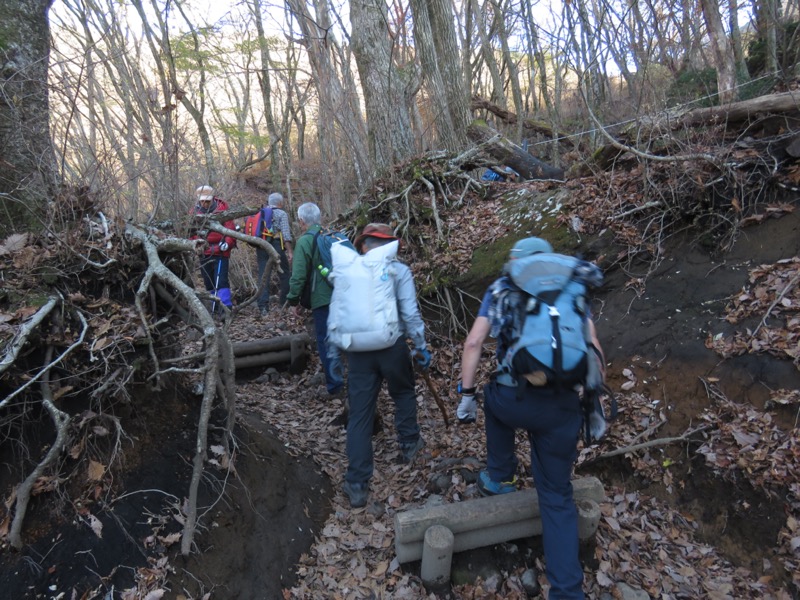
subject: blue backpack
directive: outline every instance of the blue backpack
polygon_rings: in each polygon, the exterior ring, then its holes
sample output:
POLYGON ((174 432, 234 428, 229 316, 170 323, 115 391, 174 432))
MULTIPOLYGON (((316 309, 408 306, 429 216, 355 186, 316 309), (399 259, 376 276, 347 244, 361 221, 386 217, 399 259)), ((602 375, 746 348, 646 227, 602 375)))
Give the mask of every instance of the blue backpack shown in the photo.
POLYGON ((508 375, 513 385, 524 385, 526 381, 534 386, 555 385, 567 387, 586 383, 590 365, 589 354, 591 342, 588 326, 587 287, 598 287, 602 282, 602 273, 595 265, 564 255, 553 253, 538 253, 508 262, 507 274, 522 293, 516 294, 512 329, 507 350, 500 364, 500 372, 508 375))
POLYGON ((616 399, 604 384, 599 362, 601 358, 599 349, 595 347, 590 333, 587 295, 589 289, 599 287, 604 279, 602 273, 596 265, 567 256, 554 253, 538 253, 508 262, 507 275, 518 290, 510 294, 505 310, 510 311, 510 332, 505 333, 509 348, 500 359, 497 380, 505 385, 517 386, 520 394, 526 385, 539 386, 552 385, 570 388, 580 384, 583 388, 584 430, 587 443, 604 435, 606 418, 599 397, 604 394, 611 396, 611 412, 608 419, 613 420, 617 413, 616 399))
MULTIPOLYGON (((357 252, 347 235, 341 232, 321 229, 314 234, 310 259, 308 263, 306 281, 299 300, 300 305, 307 309, 311 309, 311 295, 314 290, 317 281, 312 272, 315 268, 317 272, 329 285, 333 286, 333 282, 328 279, 333 269, 331 250, 334 243, 340 243, 357 252)), ((311 235, 309 232, 303 235, 311 235)))
POLYGON ((356 251, 354 246, 345 233, 337 231, 331 231, 320 229, 314 236, 314 245, 315 251, 312 255, 312 260, 316 263, 315 266, 320 274, 327 280, 330 273, 333 267, 331 252, 331 248, 334 243, 340 243, 346 247, 356 251))

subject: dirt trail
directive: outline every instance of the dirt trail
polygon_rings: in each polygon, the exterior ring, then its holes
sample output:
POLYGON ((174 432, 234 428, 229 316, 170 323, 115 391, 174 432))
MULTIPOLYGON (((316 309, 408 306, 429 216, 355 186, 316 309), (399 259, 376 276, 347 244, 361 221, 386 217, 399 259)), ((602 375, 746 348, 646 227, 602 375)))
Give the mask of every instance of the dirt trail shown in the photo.
MULTIPOLYGON (((274 385, 266 381, 240 384, 245 410, 271 406, 272 412, 243 420, 236 478, 227 482, 226 494, 219 496, 222 474, 209 471, 203 510, 210 510, 209 528, 197 536, 198 552, 186 561, 172 555, 169 598, 188 597, 275 599, 294 584, 308 562, 304 558, 327 519, 348 524, 337 494, 340 453, 311 460, 303 443, 295 445, 285 440, 330 435, 329 446, 341 451, 344 430, 330 425, 342 406, 321 400, 318 384, 310 373, 274 385), (304 429, 302 417, 295 419, 291 411, 310 411, 315 429, 304 429), (259 419, 285 427, 282 431, 267 428, 259 419), (263 403, 268 393, 273 404, 263 403)), ((666 436, 684 431, 711 401, 701 378, 715 377, 727 398, 762 407, 770 389, 800 387, 797 369, 790 362, 763 355, 750 355, 724 360, 704 346, 708 333, 730 333, 734 328, 721 318, 727 299, 746 284, 748 267, 800 254, 800 214, 791 214, 742 231, 732 251, 722 258, 711 258, 688 239, 670 241, 667 256, 650 275, 617 269, 607 273, 607 282, 597 296, 595 311, 599 334, 610 362, 610 383, 617 388, 624 382, 623 369, 630 369, 637 381, 636 390, 666 404, 669 420, 659 434, 666 436), (643 291, 630 283, 644 277, 643 291)), ((181 528, 165 509, 164 495, 172 494, 179 503, 185 490, 196 422, 191 401, 174 394, 159 405, 160 418, 142 414, 140 430, 128 432, 139 455, 131 459, 136 467, 127 474, 126 490, 159 490, 147 494, 135 493, 97 513, 104 525, 102 542, 80 519, 63 520, 37 501, 32 506, 30 530, 45 532, 21 553, 4 552, 0 558, 0 586, 4 596, 13 599, 64 597, 102 597, 101 590, 130 588, 132 576, 148 558, 164 554, 163 540, 181 528), (160 518, 160 543, 147 545, 160 518), (100 586, 96 572, 106 577, 100 586)), ((628 489, 644 489, 691 516, 699 525, 699 534, 718 546, 729 560, 761 573, 781 523, 781 507, 750 490, 717 480, 696 461, 686 461, 675 467, 675 478, 688 484, 671 492, 656 484, 640 482, 632 468, 621 459, 598 464, 592 471, 608 484, 628 489)), ((277 321, 261 322, 243 314, 248 335, 273 335, 285 325, 277 321)), ((793 409, 779 409, 776 418, 787 428, 795 427, 793 409)), ((389 434, 376 442, 389 454, 393 443, 389 434)), ((682 447, 666 448, 664 456, 681 459, 682 447)), ((425 426, 439 418, 435 413, 423 412, 425 426)), ((349 573, 331 572, 331 579, 345 578, 349 573)), ((74 513, 61 504, 61 515, 74 513)), ((426 430, 432 449, 436 439, 426 430)))

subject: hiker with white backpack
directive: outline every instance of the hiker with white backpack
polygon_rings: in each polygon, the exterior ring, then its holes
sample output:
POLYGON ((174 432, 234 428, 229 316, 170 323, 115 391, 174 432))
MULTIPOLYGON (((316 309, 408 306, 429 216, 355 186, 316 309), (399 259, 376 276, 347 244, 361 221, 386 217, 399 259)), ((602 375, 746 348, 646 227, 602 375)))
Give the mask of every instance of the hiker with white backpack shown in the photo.
MULTIPOLYGON (((531 469, 539 500, 547 578, 551 584, 550 599, 583 599, 583 573, 579 558, 578 519, 571 482, 572 468, 577 455, 577 443, 585 415, 579 390, 588 398, 588 390, 600 389, 603 383, 603 356, 586 303, 586 290, 602 283, 602 275, 595 265, 553 252, 549 242, 532 236, 518 241, 513 247, 502 277, 495 281, 486 293, 475 321, 464 344, 458 392, 462 395, 456 414, 461 423, 472 423, 477 419, 476 374, 484 341, 490 335, 496 338, 498 369, 483 389, 488 468, 479 474, 478 489, 486 496, 516 492, 518 461, 515 452, 516 429, 526 429, 531 446, 531 469)), ((601 412, 591 417, 604 429, 604 421, 601 412)), ((603 432, 594 428, 589 436, 600 437, 603 432)))
POLYGON ((373 474, 372 432, 379 391, 384 380, 395 406, 395 423, 401 463, 410 464, 424 445, 418 424, 413 362, 427 370, 432 359, 425 340, 425 330, 418 306, 413 276, 409 267, 395 259, 400 242, 389 225, 374 222, 366 226, 355 242, 356 252, 341 243, 334 243, 331 248, 333 289, 328 320, 328 354, 336 371, 341 372, 341 353, 346 354, 348 369, 348 394, 349 406, 346 447, 348 463, 343 489, 354 508, 366 506, 370 479, 373 474), (409 350, 407 339, 411 340, 414 349, 409 350))

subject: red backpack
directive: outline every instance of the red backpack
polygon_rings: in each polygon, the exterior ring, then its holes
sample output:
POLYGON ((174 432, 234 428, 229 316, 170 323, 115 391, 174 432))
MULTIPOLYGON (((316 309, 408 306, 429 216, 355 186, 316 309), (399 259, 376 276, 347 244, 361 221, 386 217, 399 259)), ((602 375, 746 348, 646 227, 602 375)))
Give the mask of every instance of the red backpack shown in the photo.
POLYGON ((260 237, 264 239, 275 237, 275 233, 273 229, 273 208, 268 206, 262 209, 257 213, 245 219, 245 234, 255 237, 260 237))

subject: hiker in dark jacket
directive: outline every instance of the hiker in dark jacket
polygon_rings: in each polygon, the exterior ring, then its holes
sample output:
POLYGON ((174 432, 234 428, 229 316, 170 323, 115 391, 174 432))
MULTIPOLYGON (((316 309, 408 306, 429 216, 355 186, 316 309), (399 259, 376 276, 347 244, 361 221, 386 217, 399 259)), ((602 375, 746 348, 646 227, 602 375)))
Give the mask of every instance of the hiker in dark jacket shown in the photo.
MULTIPOLYGON (((347 448, 348 465, 343 489, 354 508, 367 505, 368 487, 374 469, 372 438, 379 392, 384 380, 395 406, 395 422, 401 463, 411 464, 424 444, 417 419, 417 408, 413 360, 426 370, 432 359, 426 345, 424 324, 419 310, 413 276, 408 266, 392 258, 390 269, 383 275, 394 281, 385 299, 396 304, 399 323, 392 325, 393 332, 388 338, 389 346, 367 351, 347 351, 349 412, 347 428, 347 448), (409 352, 407 338, 413 343, 413 351, 409 352)), ((398 239, 389 225, 374 222, 366 226, 354 244, 359 253, 367 255, 378 248, 398 239)), ((335 370, 340 370, 339 349, 332 345, 330 351, 335 370)), ((352 301, 345 295, 342 299, 336 298, 334 302, 362 305, 352 301)), ((331 307, 334 316, 347 307, 335 305, 331 307)), ((331 337, 335 338, 335 326, 331 331, 331 337)))
MULTIPOLYGON (((231 251, 236 245, 236 239, 214 231, 207 231, 202 234, 195 231, 191 234, 190 239, 204 239, 206 243, 202 250, 200 262, 201 273, 205 288, 212 295, 217 297, 223 306, 232 308, 232 298, 228 276, 231 251)), ((214 195, 214 190, 211 186, 203 185, 196 189, 196 202, 191 214, 198 215, 209 214, 226 211, 229 207, 227 203, 214 195)), ((217 301, 212 301, 212 312, 221 315, 224 310, 217 301)), ((236 226, 232 219, 223 223, 224 227, 235 231, 236 226)))
MULTIPOLYGON (((572 468, 577 455, 577 443, 582 423, 582 414, 578 392, 568 387, 526 385, 521 395, 517 388, 500 383, 494 375, 492 381, 483 388, 487 453, 487 470, 479 473, 478 488, 484 496, 516 492, 518 463, 515 453, 515 429, 520 428, 527 430, 531 446, 531 469, 539 501, 547 576, 551 586, 550 599, 583 599, 583 573, 579 558, 578 518, 571 481, 572 468)), ((496 290, 514 284, 505 276, 497 280, 485 295, 476 319, 464 344, 459 392, 463 395, 456 414, 461 423, 470 423, 476 421, 477 413, 475 377, 484 340, 490 334, 497 338, 497 357, 501 361, 510 343, 510 318, 498 309, 496 290)), ((518 241, 511 250, 510 261, 540 252, 553 252, 546 240, 531 237, 518 241)), ((590 324, 593 337, 595 328, 590 324)), ((601 348, 595 338, 596 348, 601 348)))
POLYGON ((327 326, 332 290, 331 286, 314 265, 314 235, 321 230, 321 212, 316 204, 309 202, 300 206, 297 211, 299 226, 304 232, 297 240, 294 251, 292 269, 287 298, 288 305, 298 306, 305 287, 310 285, 310 306, 314 322, 317 345, 321 363, 326 380, 326 387, 329 394, 333 397, 342 391, 344 383, 341 373, 332 373, 326 345, 327 326))
MULTIPOLYGON (((290 265, 293 259, 293 241, 288 214, 283 210, 284 202, 283 194, 273 193, 268 196, 268 206, 272 211, 272 229, 274 233, 268 240, 277 252, 280 258, 279 291, 278 306, 283 306, 286 302, 291 274, 290 265)), ((264 281, 264 287, 260 296, 257 301, 260 316, 265 317, 269 309, 269 292, 271 276, 271 268, 267 251, 257 247, 256 254, 258 273, 258 281, 261 282, 265 269, 267 271, 264 281)))

